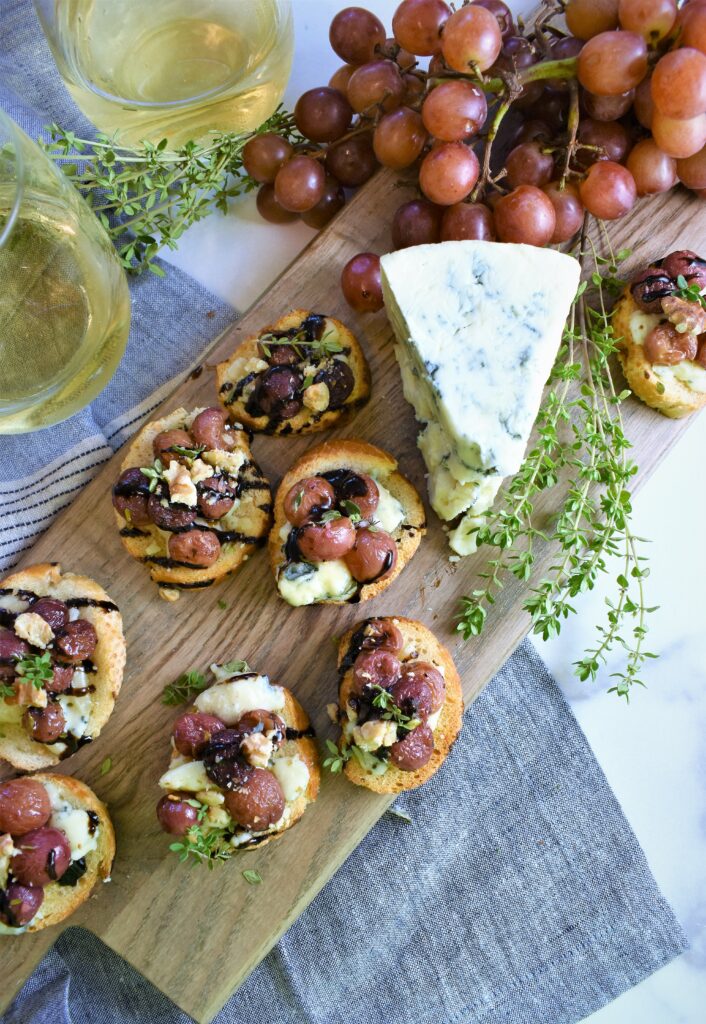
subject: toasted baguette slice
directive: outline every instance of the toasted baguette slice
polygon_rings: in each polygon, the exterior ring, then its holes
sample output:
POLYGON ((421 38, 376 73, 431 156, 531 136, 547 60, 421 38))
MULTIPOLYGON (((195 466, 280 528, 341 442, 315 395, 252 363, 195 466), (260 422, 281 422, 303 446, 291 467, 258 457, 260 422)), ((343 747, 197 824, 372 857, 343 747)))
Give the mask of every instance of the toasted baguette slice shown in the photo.
POLYGON ((617 355, 627 382, 632 391, 649 406, 672 418, 682 418, 706 406, 706 370, 694 361, 686 360, 674 366, 654 365, 645 357, 643 343, 650 331, 666 318, 660 315, 643 312, 637 305, 628 287, 614 309, 612 321, 618 348, 617 355))
MULTIPOLYGON (((83 736, 95 740, 108 720, 121 687, 126 656, 126 648, 120 612, 104 589, 91 578, 67 572, 63 574, 58 563, 43 563, 13 573, 0 582, 0 606, 14 600, 26 600, 31 595, 55 598, 65 602, 70 600, 96 602, 96 606, 80 606, 80 618, 90 621, 96 630, 98 641, 92 661, 97 671, 90 673, 90 685, 96 688, 90 694, 90 711, 83 736), (13 595, 13 591, 20 592, 18 599, 13 595)), ((65 745, 40 743, 33 739, 20 720, 18 705, 9 705, 0 698, 0 756, 21 771, 30 771, 53 766, 73 751, 65 745)))
MULTIPOLYGON (((402 634, 404 646, 399 657, 402 662, 413 660, 430 662, 443 674, 446 686, 445 699, 434 727, 434 748, 430 761, 415 771, 404 771, 389 762, 383 775, 365 769, 359 760, 351 756, 345 763, 344 772, 351 782, 379 793, 396 793, 417 788, 433 776, 447 757, 461 729, 464 705, 460 678, 450 654, 429 629, 420 622, 402 617, 392 616, 390 620, 402 634)), ((342 636, 338 650, 338 669, 343 670, 339 686, 339 705, 341 717, 344 722, 353 679, 353 663, 357 654, 354 639, 366 625, 367 620, 357 624, 342 636)))
MULTIPOLYGON (((320 769, 318 752, 310 720, 305 710, 290 690, 277 684, 283 699, 283 706, 275 712, 284 722, 290 736, 275 753, 275 759, 298 758, 306 767, 308 778, 305 788, 286 802, 286 820, 282 825, 278 823, 265 831, 253 833, 241 843, 232 845, 232 853, 242 852, 265 845, 283 834, 299 821, 307 807, 317 798, 320 784, 320 769)), ((247 673, 243 678, 237 676, 213 684, 198 696, 197 703, 187 709, 188 712, 206 711, 225 721, 229 729, 235 724, 235 716, 229 716, 226 712, 227 706, 218 695, 218 688, 256 677, 257 673, 247 673)), ((168 795, 194 797, 195 793, 189 790, 183 791, 171 787, 165 782, 168 772, 160 780, 160 785, 168 795)), ((173 748, 170 769, 198 759, 186 758, 173 748)), ((209 792, 219 793, 223 792, 214 782, 209 781, 209 792)), ((240 711, 255 710, 258 705, 256 701, 240 711)), ((198 800, 203 795, 200 791, 196 791, 198 800)), ((267 677, 260 677, 268 682, 267 677)))
POLYGON ((334 442, 326 442, 310 450, 291 467, 281 482, 276 495, 274 509, 274 523, 270 534, 269 547, 271 565, 276 581, 287 562, 284 549, 288 524, 284 510, 284 501, 291 487, 300 480, 329 471, 344 468, 371 476, 389 492, 402 506, 404 518, 399 527, 392 532, 397 548, 397 561, 393 569, 381 579, 365 584, 350 583, 354 590, 346 596, 333 595, 314 601, 302 601, 301 604, 318 603, 341 604, 368 600, 378 595, 394 581, 414 554, 426 529, 424 506, 414 486, 397 471, 397 463, 392 455, 372 445, 357 440, 343 440, 334 442))
POLYGON ((92 812, 97 815, 98 823, 96 830, 96 847, 85 855, 86 871, 73 886, 51 883, 44 888, 44 897, 41 907, 30 923, 24 928, 15 929, 4 927, 3 934, 33 933, 57 924, 75 912, 79 906, 87 900, 97 882, 109 880, 116 847, 114 830, 106 807, 84 783, 73 777, 54 774, 38 774, 33 776, 34 780, 43 784, 50 783, 62 798, 73 807, 92 812))
MULTIPOLYGON (((243 341, 229 359, 219 364, 216 369, 219 399, 233 420, 249 427, 252 431, 280 436, 325 430, 347 417, 367 402, 370 394, 371 377, 367 361, 360 345, 349 329, 340 321, 327 316, 320 335, 334 344, 328 346, 328 357, 322 347, 317 354, 315 344, 313 353, 299 360, 293 367, 300 371, 304 380, 308 377, 315 378, 319 369, 323 371, 327 363, 344 361, 352 372, 353 388, 341 406, 330 408, 330 391, 321 387, 321 382, 312 381, 313 389, 305 389, 302 407, 294 416, 284 419, 258 415, 249 408, 248 401, 260 378, 270 365, 259 347, 260 340, 267 335, 296 331, 310 317, 316 315, 307 310, 296 309, 281 318, 275 323, 243 341)), ((274 353, 276 346, 270 346, 270 351, 274 353)))
MULTIPOLYGON (((242 535, 242 540, 224 543, 218 560, 206 569, 181 565, 173 566, 163 564, 167 559, 168 533, 151 524, 135 530, 130 528, 121 514, 114 509, 115 520, 120 532, 123 545, 133 557, 149 566, 151 579, 160 585, 162 595, 174 599, 180 589, 198 589, 209 586, 233 572, 259 547, 265 544, 271 520, 271 494, 269 485, 252 456, 246 432, 240 428, 232 430, 237 446, 246 457, 238 476, 238 482, 244 485, 237 505, 226 517, 229 529, 242 535)), ((171 429, 188 429, 201 408, 191 412, 179 407, 167 416, 145 425, 130 444, 121 466, 121 472, 131 467, 150 467, 154 460, 152 443, 157 434, 171 429)), ((222 521, 214 520, 212 529, 216 532, 224 527, 222 521)))

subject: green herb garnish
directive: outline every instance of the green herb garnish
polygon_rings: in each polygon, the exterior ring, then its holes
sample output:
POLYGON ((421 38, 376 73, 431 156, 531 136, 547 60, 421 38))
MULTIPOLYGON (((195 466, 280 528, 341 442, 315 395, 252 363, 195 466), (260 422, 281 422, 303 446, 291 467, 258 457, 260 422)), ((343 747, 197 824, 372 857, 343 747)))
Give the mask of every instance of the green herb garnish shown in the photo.
POLYGON ((359 522, 362 518, 360 507, 354 502, 343 498, 340 503, 347 513, 352 522, 359 522))
POLYGON ((221 664, 219 667, 224 673, 235 675, 247 673, 251 671, 247 662, 243 660, 234 660, 221 664))
POLYGON ((196 460, 206 449, 206 446, 195 446, 194 448, 177 445, 169 447, 168 451, 182 457, 184 457, 192 461, 196 460))
POLYGON ((413 819, 405 812, 399 809, 394 806, 392 806, 387 809, 386 813, 398 818, 406 823, 411 824, 413 819))
POLYGON ((376 692, 372 702, 373 706, 382 710, 381 719, 395 722, 399 726, 408 731, 412 731, 421 724, 421 719, 405 715, 404 713, 396 703, 389 692, 379 685, 374 685, 370 688, 376 692))
POLYGON ((242 871, 242 876, 249 884, 254 885, 260 884, 262 882, 262 878, 258 871, 251 869, 247 869, 242 871))
POLYGON ((679 275, 676 280, 678 288, 676 295, 681 298, 687 301, 696 303, 703 308, 706 308, 706 296, 703 295, 697 283, 690 284, 683 275, 679 275))
POLYGON ((31 682, 35 688, 42 689, 46 683, 52 680, 54 675, 50 651, 46 651, 42 654, 29 654, 17 659, 17 675, 27 682, 31 682))
POLYGON ((163 477, 164 469, 160 459, 155 459, 152 467, 140 467, 140 472, 150 480, 149 487, 150 492, 154 492, 163 477))
MULTIPOLYGON (((179 855, 180 862, 190 861, 192 865, 198 863, 206 863, 209 869, 213 869, 217 863, 222 863, 231 858, 237 852, 230 842, 230 832, 223 828, 204 828, 198 823, 188 829, 182 841, 177 841, 170 844, 169 849, 179 855)), ((202 816, 199 821, 204 821, 202 816)))
POLYGON ((111 769, 113 765, 112 758, 107 756, 103 761, 100 766, 99 772, 100 776, 106 775, 111 769))
POLYGON ((335 338, 333 332, 329 331, 319 339, 308 339, 304 331, 300 330, 290 335, 283 337, 278 337, 268 332, 260 336, 258 340, 261 347, 267 358, 271 358, 273 346, 287 346, 292 348, 299 360, 305 359, 310 350, 321 358, 326 356, 338 354, 343 352, 343 348, 335 338))
POLYGON ((222 610, 226 610, 228 607, 228 602, 223 599, 219 599, 217 602, 217 606, 222 610))
POLYGON ((342 772, 344 764, 350 758, 349 747, 341 750, 331 739, 326 739, 325 744, 330 756, 324 759, 322 766, 334 774, 342 772))
POLYGON ((166 705, 178 705, 189 702, 193 696, 207 688, 208 684, 206 676, 196 670, 192 670, 182 674, 175 680, 164 688, 161 702, 166 705))
POLYGON ((547 575, 535 581, 524 601, 535 634, 547 639, 558 636, 564 621, 576 610, 572 602, 578 595, 594 589, 601 575, 613 573, 613 558, 619 559, 615 598, 608 599, 605 623, 597 627, 598 640, 574 665, 579 680, 594 680, 616 646, 626 651, 625 667, 611 676, 617 681, 609 690, 627 699, 633 685, 644 685, 639 675, 647 659, 656 657, 645 649, 648 614, 656 609, 647 606, 643 583, 648 575, 640 539, 633 533, 630 520, 632 512, 631 481, 638 469, 628 455, 631 445, 625 434, 621 405, 631 392, 617 389, 610 361, 617 346, 606 294, 617 294, 624 286, 618 276, 618 262, 629 255, 628 250, 606 258, 598 255, 593 240, 584 233, 580 246, 581 261, 592 258, 594 291, 590 303, 585 280, 579 288, 536 424, 537 440, 520 468, 476 534, 477 543, 493 550, 479 588, 463 599, 457 628, 465 639, 479 635, 507 575, 525 584, 532 580, 537 547, 547 542, 559 549, 547 575), (539 500, 541 494, 560 486, 563 494, 558 513, 548 524, 539 500))

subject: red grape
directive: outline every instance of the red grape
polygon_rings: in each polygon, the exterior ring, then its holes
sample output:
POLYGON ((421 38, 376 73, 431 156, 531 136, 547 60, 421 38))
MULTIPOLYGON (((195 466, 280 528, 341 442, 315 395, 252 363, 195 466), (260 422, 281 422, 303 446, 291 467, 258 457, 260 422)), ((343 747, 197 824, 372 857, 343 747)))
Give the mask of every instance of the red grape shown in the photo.
POLYGON ((695 154, 687 158, 678 160, 676 164, 676 170, 680 181, 687 187, 694 190, 700 190, 706 188, 706 148, 703 148, 695 154))
POLYGON ((476 6, 483 7, 493 14, 498 22, 502 38, 506 39, 514 34, 516 30, 512 13, 508 5, 501 0, 473 0, 476 6))
POLYGON ((611 160, 618 163, 622 163, 629 152, 630 144, 630 139, 627 131, 622 124, 616 121, 611 122, 597 121, 587 118, 580 121, 577 137, 579 142, 586 146, 597 147, 598 153, 595 149, 579 151, 579 162, 581 166, 587 167, 598 160, 611 160))
POLYGON ((542 144, 536 141, 521 143, 510 152, 506 160, 507 181, 511 188, 524 184, 540 186, 547 184, 551 179, 554 169, 554 158, 551 152, 546 152, 542 144))
POLYGON ((556 225, 556 217, 553 204, 541 189, 531 185, 521 185, 507 195, 503 196, 496 202, 494 210, 494 220, 498 236, 502 242, 512 242, 543 246, 547 245, 553 236, 556 225))
POLYGON ((392 243, 395 250, 422 244, 434 243, 440 241, 440 231, 442 212, 441 208, 423 199, 415 199, 400 206, 395 213, 392 222, 392 243))
POLYGON ((587 210, 599 219, 610 220, 617 219, 629 211, 633 206, 637 196, 635 180, 629 171, 621 165, 612 161, 600 161, 590 168, 586 177, 579 186, 581 199, 587 210))
POLYGON ((383 308, 383 302, 379 256, 372 253, 360 253, 352 258, 344 267, 341 276, 342 291, 347 302, 356 312, 375 312, 383 308))
POLYGON ((598 121, 615 121, 628 112, 633 105, 636 90, 631 89, 624 93, 611 96, 597 96, 582 89, 582 100, 583 108, 588 117, 598 121))
POLYGON ((567 25, 572 35, 583 40, 587 40, 601 33, 618 28, 618 0, 569 0, 565 13, 567 25))
POLYGON ((678 22, 682 30, 680 41, 682 45, 695 48, 706 54, 706 8, 702 6, 696 6, 692 3, 680 10, 678 22))
POLYGON ((388 37, 383 45, 380 49, 380 55, 397 63, 402 71, 415 67, 417 59, 415 55, 399 45, 399 43, 392 37, 388 37))
POLYGON ((394 14, 392 24, 393 34, 400 46, 414 54, 421 56, 430 56, 438 52, 441 46, 441 32, 451 13, 450 7, 442 0, 403 0, 394 14))
POLYGON ((345 204, 345 194, 340 184, 331 176, 327 174, 325 182, 323 195, 317 204, 309 210, 304 212, 301 216, 302 221, 310 227, 318 230, 325 226, 345 204))
POLYGON ((461 80, 450 80, 441 83, 429 92, 422 107, 422 116, 425 128, 436 138, 448 142, 454 142, 466 139, 475 134, 482 128, 487 116, 487 103, 484 92, 474 83, 461 80))
POLYGON ((303 155, 297 155, 285 164, 278 173, 274 183, 275 197, 280 205, 292 212, 300 213, 309 210, 319 202, 323 195, 325 182, 325 172, 323 167, 316 159, 303 155))
POLYGON ((654 43, 668 35, 674 25, 677 14, 677 7, 676 0, 620 0, 619 7, 619 18, 622 28, 641 34, 649 43, 654 43))
POLYGON ((402 107, 384 116, 379 122, 374 132, 373 143, 375 155, 380 163, 387 167, 398 170, 408 167, 419 157, 427 139, 427 134, 420 114, 406 107, 402 107))
MULTIPOLYGON (((553 41, 550 46, 552 60, 565 60, 577 57, 583 48, 584 42, 576 38, 568 36, 569 37, 561 37, 553 41)), ((571 80, 566 78, 548 78, 545 83, 545 88, 551 92, 568 92, 571 80)))
POLYGON ((645 78, 635 90, 634 103, 634 113, 639 123, 644 127, 650 130, 652 126, 652 121, 654 113, 654 105, 651 93, 651 78, 645 78))
POLYGON ((677 182, 677 164, 675 159, 665 154, 658 148, 653 139, 649 138, 640 141, 633 147, 627 159, 626 166, 634 177, 638 196, 662 193, 670 189, 677 182))
POLYGON ((665 117, 682 120, 696 117, 706 111, 706 55, 693 48, 681 48, 663 55, 657 63, 652 76, 651 91, 656 110, 665 117))
POLYGON ((350 79, 348 86, 348 98, 354 110, 359 113, 368 112, 376 108, 388 112, 401 104, 404 97, 405 87, 400 71, 396 64, 388 60, 375 60, 363 65, 355 70, 350 79))
POLYGON ((452 14, 445 25, 442 34, 442 53, 447 64, 454 70, 466 73, 476 67, 479 71, 486 71, 496 62, 502 47, 502 36, 496 19, 488 10, 472 5, 461 8, 452 14))
POLYGON ((441 224, 441 241, 460 240, 470 239, 474 240, 495 241, 496 235, 492 211, 483 203, 459 203, 447 208, 444 212, 441 224))
POLYGON ((341 59, 350 64, 363 64, 373 59, 375 55, 375 48, 384 44, 386 36, 383 24, 374 14, 360 7, 349 7, 337 13, 331 22, 329 37, 332 48, 341 59))
POLYGON ((280 169, 294 153, 292 145, 285 139, 274 133, 263 133, 255 136, 245 145, 242 155, 243 163, 246 172, 257 181, 263 183, 271 183, 280 169))
POLYGON ((335 88, 327 87, 320 87, 309 90, 301 95, 295 106, 294 117, 297 128, 306 138, 319 143, 335 141, 345 134, 351 123, 353 111, 347 98, 335 88))
POLYGON ((556 224, 551 240, 551 244, 559 244, 570 240, 581 227, 584 217, 584 208, 580 198, 577 186, 572 183, 566 183, 562 189, 560 182, 554 181, 544 186, 543 191, 550 200, 554 208, 556 219, 556 224))
POLYGON ((637 86, 646 75, 648 67, 646 44, 642 36, 626 31, 613 31, 601 33, 588 40, 578 57, 578 77, 581 84, 589 91, 597 95, 619 95, 637 86))
POLYGON ((702 114, 694 118, 685 120, 668 118, 655 109, 652 120, 652 132, 655 142, 662 151, 676 158, 684 158, 694 155, 706 144, 706 114, 702 114))
POLYGON ((403 100, 404 104, 411 107, 418 108, 426 90, 425 81, 416 75, 411 73, 405 73, 402 77, 405 90, 403 100))
POLYGON ((278 224, 290 223, 299 219, 297 214, 285 209, 278 201, 275 196, 273 184, 266 183, 262 185, 257 194, 256 201, 257 210, 261 217, 268 222, 278 224))
POLYGON ((353 65, 345 64, 334 73, 329 81, 329 86, 336 89, 347 97, 347 87, 352 74, 357 68, 353 65))
MULTIPOLYGON (((499 56, 489 73, 493 75, 505 72, 513 73, 537 63, 540 58, 531 43, 525 37, 512 35, 504 39, 503 45, 499 56)), ((520 94, 514 102, 517 109, 524 109, 536 102, 541 98, 544 92, 544 86, 541 81, 531 82, 524 86, 520 94)))
POLYGON ((379 166, 373 150, 372 133, 364 132, 330 146, 327 150, 325 161, 327 171, 341 183, 345 188, 354 188, 360 186, 368 180, 379 166))
POLYGON ((514 140, 516 144, 541 140, 547 142, 551 140, 552 133, 550 127, 546 122, 536 119, 529 119, 522 124, 514 140))
POLYGON ((460 142, 441 144, 430 151, 422 162, 419 172, 419 185, 425 196, 438 205, 446 206, 459 202, 467 196, 477 182, 480 170, 478 160, 472 149, 460 142))

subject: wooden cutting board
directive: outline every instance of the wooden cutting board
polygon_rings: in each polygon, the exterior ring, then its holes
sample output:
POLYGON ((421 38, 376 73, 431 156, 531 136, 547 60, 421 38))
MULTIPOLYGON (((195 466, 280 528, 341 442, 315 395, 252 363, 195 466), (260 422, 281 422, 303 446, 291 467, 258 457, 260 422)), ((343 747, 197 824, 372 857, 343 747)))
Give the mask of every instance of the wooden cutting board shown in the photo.
MULTIPOLYGON (((101 736, 60 767, 89 783, 110 807, 119 843, 112 884, 102 886, 67 924, 89 928, 199 1022, 209 1021, 326 883, 391 802, 325 773, 319 799, 293 831, 262 850, 247 852, 214 872, 180 865, 156 823, 157 780, 167 764, 170 729, 178 710, 161 704, 162 687, 183 671, 239 657, 293 689, 310 713, 320 738, 335 735, 324 708, 336 695, 334 638, 362 616, 400 614, 423 620, 450 647, 462 676, 467 703, 474 699, 527 633, 530 619, 522 609, 523 587, 509 583, 501 593, 482 637, 464 645, 452 628, 460 596, 470 591, 487 555, 484 551, 453 565, 438 519, 429 513, 429 531, 414 559, 387 592, 365 606, 290 608, 276 594, 265 551, 259 551, 236 575, 217 587, 185 594, 173 605, 160 599, 144 568, 124 553, 113 522, 110 493, 122 456, 117 454, 43 536, 21 564, 50 560, 99 580, 121 608, 129 648, 125 680, 113 715, 101 736), (257 868, 263 884, 249 886, 240 871, 257 868), (113 768, 101 777, 98 766, 110 756, 113 768)), ((240 340, 296 306, 329 313, 344 320, 361 339, 373 370, 373 399, 344 429, 302 439, 255 437, 253 452, 274 486, 294 459, 324 437, 360 437, 390 450, 426 499, 423 463, 415 445, 416 429, 411 409, 404 400, 385 313, 357 317, 344 303, 339 286, 340 267, 358 251, 388 252, 390 215, 408 193, 396 186, 395 175, 382 172, 371 181, 241 320, 216 341, 199 376, 192 374, 162 407, 215 405, 214 364, 231 352, 240 340)), ((706 251, 706 219, 697 217, 698 201, 681 191, 671 196, 644 201, 612 231, 615 248, 634 248, 630 266, 678 247, 706 251)), ((689 424, 667 420, 631 398, 624 406, 626 428, 640 472, 635 484, 644 482, 689 424)), ((9 1002, 59 933, 59 927, 32 936, 0 937, 0 1010, 9 1002)), ((538 573, 549 565, 554 553, 546 544, 538 553, 538 573)), ((164 323, 164 346, 180 324, 164 323)), ((550 513, 558 497, 549 495, 543 509, 550 513)))

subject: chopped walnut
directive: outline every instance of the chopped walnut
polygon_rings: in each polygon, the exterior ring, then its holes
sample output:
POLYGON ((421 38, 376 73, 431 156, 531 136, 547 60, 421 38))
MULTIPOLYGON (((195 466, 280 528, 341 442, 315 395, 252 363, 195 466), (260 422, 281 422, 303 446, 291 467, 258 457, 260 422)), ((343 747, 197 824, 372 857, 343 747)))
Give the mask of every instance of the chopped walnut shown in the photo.
POLYGON ((224 802, 225 797, 222 792, 214 790, 201 790, 196 793, 196 798, 200 803, 205 804, 210 807, 214 807, 221 806, 224 802))
POLYGON ((168 483, 170 494, 170 499, 174 502, 192 507, 197 504, 197 493, 195 485, 186 466, 174 460, 163 470, 163 477, 168 483))
POLYGON ((219 807, 210 806, 206 814, 206 820, 209 825, 216 827, 227 827, 230 823, 230 817, 227 811, 219 807))
POLYGON ((15 847, 10 834, 2 834, 0 837, 0 889, 4 888, 7 883, 9 872, 10 859, 16 854, 20 852, 15 847))
POLYGON ((356 726, 353 731, 353 743, 361 749, 371 752, 385 746, 390 746, 397 741, 397 726, 393 721, 377 720, 364 722, 362 726, 356 726))
POLYGON ((5 702, 10 705, 17 705, 42 708, 47 706, 48 700, 46 691, 37 687, 31 682, 24 681, 17 677, 13 684, 14 694, 5 698, 5 702))
POLYGON ((206 463, 202 459, 198 458, 191 463, 189 468, 190 476, 194 484, 197 484, 213 475, 213 468, 206 463))
POLYGON ((238 448, 233 451, 215 450, 207 451, 203 453, 203 460, 213 467, 220 468, 230 475, 237 476, 244 463, 247 461, 246 456, 243 450, 238 448))
POLYGON ((54 633, 49 624, 38 614, 31 612, 25 612, 17 616, 14 623, 14 631, 17 636, 27 641, 35 647, 46 648, 54 638, 54 633))
POLYGON ((328 408, 330 400, 330 394, 328 386, 325 382, 312 384, 303 391, 303 404, 312 411, 317 412, 323 411, 328 408))
POLYGON ((172 588, 160 587, 158 592, 160 597, 164 600, 170 603, 174 603, 180 599, 180 590, 172 588))
POLYGON ((338 706, 334 701, 326 706, 327 713, 332 723, 337 724, 339 721, 339 710, 338 706))
POLYGON ((267 737, 262 733, 251 733, 244 738, 241 744, 241 751, 250 764, 255 767, 266 768, 272 755, 273 747, 272 739, 267 737))
POLYGON ((706 332, 706 309, 696 302, 689 301, 674 295, 663 298, 661 303, 663 311, 670 321, 676 328, 679 333, 688 333, 696 335, 706 332))

